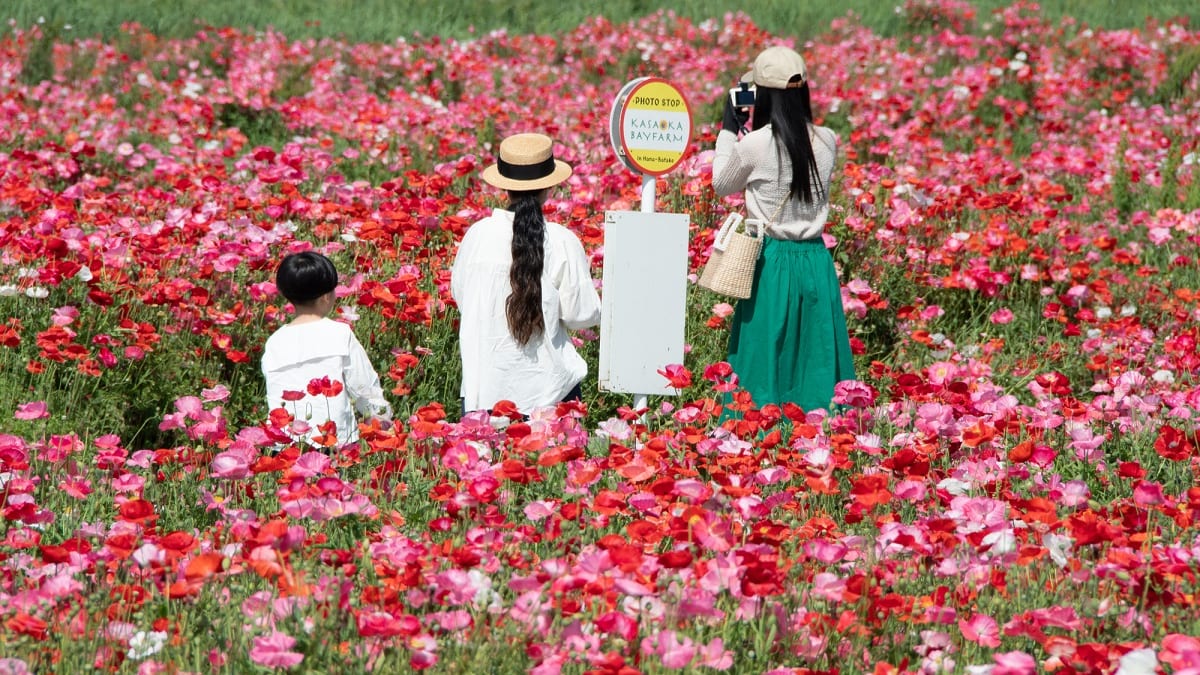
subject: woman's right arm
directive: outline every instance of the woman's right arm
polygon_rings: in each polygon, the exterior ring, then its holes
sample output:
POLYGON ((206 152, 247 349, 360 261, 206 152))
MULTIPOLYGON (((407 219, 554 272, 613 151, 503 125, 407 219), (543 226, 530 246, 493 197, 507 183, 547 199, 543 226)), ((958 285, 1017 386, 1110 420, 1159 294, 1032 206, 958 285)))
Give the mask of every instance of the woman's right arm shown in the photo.
POLYGON ((723 128, 718 135, 716 143, 716 151, 712 171, 712 184, 715 191, 719 196, 725 196, 745 190, 754 167, 752 163, 746 160, 740 151, 742 148, 735 133, 723 128))

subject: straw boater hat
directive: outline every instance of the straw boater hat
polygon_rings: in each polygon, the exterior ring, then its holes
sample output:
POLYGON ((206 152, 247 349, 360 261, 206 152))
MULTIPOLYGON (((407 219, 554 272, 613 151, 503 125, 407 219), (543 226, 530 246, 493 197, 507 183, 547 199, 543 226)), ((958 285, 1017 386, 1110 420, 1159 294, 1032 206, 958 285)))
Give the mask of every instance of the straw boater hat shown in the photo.
POLYGON ((552 138, 538 133, 523 133, 507 137, 500 144, 497 163, 487 167, 482 173, 482 179, 489 184, 501 189, 530 191, 548 188, 564 181, 573 174, 570 165, 553 157, 552 138))
POLYGON ((807 81, 806 65, 802 56, 793 50, 783 46, 774 46, 766 49, 756 57, 753 69, 742 76, 742 82, 752 82, 757 86, 776 89, 799 88, 807 81))

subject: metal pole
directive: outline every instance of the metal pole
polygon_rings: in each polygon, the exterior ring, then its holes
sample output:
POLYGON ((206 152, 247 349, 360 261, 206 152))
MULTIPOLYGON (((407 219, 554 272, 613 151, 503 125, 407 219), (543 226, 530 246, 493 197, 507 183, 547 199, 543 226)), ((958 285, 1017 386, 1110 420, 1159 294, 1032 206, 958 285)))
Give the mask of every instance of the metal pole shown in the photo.
MULTIPOLYGON (((641 206, 640 211, 644 213, 651 213, 655 212, 656 191, 656 177, 652 175, 643 174, 643 179, 641 191, 641 206)), ((648 406, 648 395, 644 394, 634 394, 633 406, 634 410, 639 410, 648 406)))
POLYGON ((640 211, 646 213, 651 213, 655 212, 656 189, 656 177, 651 175, 643 175, 643 180, 641 192, 641 206, 640 211))

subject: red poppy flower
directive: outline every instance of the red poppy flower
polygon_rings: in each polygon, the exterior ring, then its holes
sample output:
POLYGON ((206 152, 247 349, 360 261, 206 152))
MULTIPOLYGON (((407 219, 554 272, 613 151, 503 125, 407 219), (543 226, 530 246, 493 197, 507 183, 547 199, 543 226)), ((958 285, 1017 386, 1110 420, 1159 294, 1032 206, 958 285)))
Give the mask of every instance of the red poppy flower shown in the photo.
POLYGON ((688 369, 679 364, 671 364, 662 369, 655 371, 666 378, 670 386, 676 389, 686 389, 692 385, 692 374, 688 369))
POLYGON ((518 409, 515 403, 509 400, 499 400, 492 409, 491 414, 498 417, 506 417, 515 422, 524 419, 523 414, 518 409))
POLYGON ((185 554, 191 551, 198 543, 195 537, 190 534, 184 532, 176 531, 163 536, 159 540, 160 547, 179 555, 185 554))
POLYGON ((661 566, 668 569, 680 569, 688 567, 692 564, 694 557, 691 551, 685 549, 671 551, 658 555, 658 561, 661 566))
POLYGON ((136 499, 123 503, 120 508, 118 517, 122 520, 129 522, 144 523, 152 521, 157 517, 154 512, 154 507, 149 501, 142 499, 136 499))
POLYGON ((885 503, 891 499, 892 495, 888 490, 889 478, 883 474, 873 474, 860 477, 851 488, 851 494, 859 504, 868 507, 885 503))
POLYGON ((201 581, 211 576, 221 569, 224 558, 221 554, 213 552, 208 552, 199 554, 189 560, 184 569, 184 576, 189 581, 201 581))
POLYGON ((343 384, 337 380, 333 380, 327 376, 319 378, 315 378, 308 383, 307 388, 308 395, 317 396, 335 397, 342 393, 343 389, 343 384))
POLYGON ((750 597, 775 595, 783 592, 782 582, 783 576, 777 567, 773 563, 755 558, 746 569, 742 576, 740 581, 743 594, 750 597))
POLYGON ((1174 461, 1183 461, 1187 459, 1194 453, 1195 449, 1192 443, 1182 431, 1170 425, 1162 425, 1154 444, 1155 452, 1166 459, 1174 461))
POLYGON ((43 640, 47 638, 48 634, 48 624, 41 619, 34 617, 23 611, 19 611, 11 618, 5 622, 5 627, 13 633, 30 636, 36 640, 43 640))

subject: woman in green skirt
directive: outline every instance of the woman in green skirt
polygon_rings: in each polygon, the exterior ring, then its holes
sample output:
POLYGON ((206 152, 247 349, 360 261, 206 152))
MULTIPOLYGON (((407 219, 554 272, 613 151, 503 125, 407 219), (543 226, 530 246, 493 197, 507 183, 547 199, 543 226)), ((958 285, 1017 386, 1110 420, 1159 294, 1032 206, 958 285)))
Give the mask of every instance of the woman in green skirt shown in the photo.
POLYGON ((829 211, 828 190, 837 154, 837 136, 832 130, 812 124, 812 110, 805 61, 796 51, 783 47, 770 47, 757 56, 753 69, 741 79, 754 84, 753 131, 744 129, 751 111, 727 99, 722 129, 717 138, 712 185, 721 197, 744 190, 748 218, 764 222, 764 247, 756 267, 753 297, 739 302, 733 317, 728 361, 755 405, 794 403, 807 411, 830 406, 836 382, 856 379, 837 274, 822 235, 829 211))

